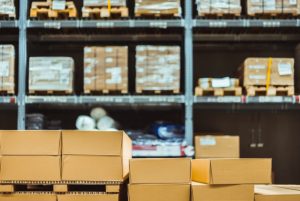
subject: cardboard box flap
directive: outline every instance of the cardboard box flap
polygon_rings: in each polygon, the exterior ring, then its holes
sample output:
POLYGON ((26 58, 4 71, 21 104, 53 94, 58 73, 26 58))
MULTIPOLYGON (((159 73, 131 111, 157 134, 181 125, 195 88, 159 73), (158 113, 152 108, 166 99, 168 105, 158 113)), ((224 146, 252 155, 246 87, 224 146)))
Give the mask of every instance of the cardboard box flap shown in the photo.
POLYGON ((211 161, 211 184, 239 184, 264 183, 266 184, 271 183, 271 159, 216 159, 211 161))
POLYGON ((62 131, 62 154, 67 155, 97 155, 118 156, 122 155, 122 150, 123 136, 126 135, 123 131, 62 131))
POLYGON ((124 134, 123 137, 122 149, 123 155, 122 159, 123 169, 123 178, 128 178, 129 174, 129 162, 131 158, 132 160, 132 142, 128 135, 126 134, 124 134))
POLYGON ((4 155, 45 155, 54 155, 52 156, 60 155, 61 151, 61 131, 48 131, 0 131, 1 139, 1 154, 4 155))
POLYGON ((210 175, 211 170, 210 165, 210 160, 208 159, 198 159, 196 160, 192 160, 192 179, 193 181, 197 181, 206 183, 210 183, 211 178, 210 175))
POLYGON ((133 184, 141 184, 158 183, 162 184, 179 183, 191 183, 191 160, 187 158, 178 158, 176 159, 134 159, 130 160, 130 182, 133 184))

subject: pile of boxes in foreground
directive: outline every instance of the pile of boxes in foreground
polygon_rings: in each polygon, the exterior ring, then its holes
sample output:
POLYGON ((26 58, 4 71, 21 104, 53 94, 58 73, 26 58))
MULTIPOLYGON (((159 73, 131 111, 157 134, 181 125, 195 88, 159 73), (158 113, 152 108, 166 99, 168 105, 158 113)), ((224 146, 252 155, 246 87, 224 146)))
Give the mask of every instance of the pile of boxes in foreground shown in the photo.
POLYGON ((211 156, 226 157, 232 154, 235 158, 203 158, 192 160, 188 158, 131 159, 131 142, 127 135, 120 131, 110 132, 88 131, 1 131, 1 157, 0 192, 7 192, 10 185, 19 184, 29 184, 31 188, 24 192, 12 191, 8 193, 0 194, 0 201, 112 201, 125 200, 118 188, 126 187, 125 180, 129 175, 128 196, 129 201, 227 201, 231 200, 246 201, 299 201, 300 197, 299 186, 287 185, 266 185, 271 183, 272 159, 238 159, 239 153, 236 148, 239 142, 237 137, 219 136, 215 139, 211 136, 203 136, 199 138, 202 143, 200 144, 205 156, 211 156), (74 191, 62 190, 65 185, 77 184, 84 189, 90 184, 100 183, 105 185, 107 191, 74 191), (34 191, 31 184, 52 184, 55 190, 46 192, 34 191), (226 149, 225 142, 234 147, 226 154, 220 155, 222 149, 226 149), (206 151, 207 146, 210 146, 206 151))

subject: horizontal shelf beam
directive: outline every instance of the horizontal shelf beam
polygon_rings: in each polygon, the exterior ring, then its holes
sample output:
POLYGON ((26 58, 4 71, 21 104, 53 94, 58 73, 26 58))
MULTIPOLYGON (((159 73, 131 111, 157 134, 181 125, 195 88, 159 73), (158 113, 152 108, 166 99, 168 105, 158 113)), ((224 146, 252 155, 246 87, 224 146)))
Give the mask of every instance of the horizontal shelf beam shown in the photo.
POLYGON ((19 24, 18 20, 0 20, 0 29, 3 28, 18 28, 18 24, 19 24))

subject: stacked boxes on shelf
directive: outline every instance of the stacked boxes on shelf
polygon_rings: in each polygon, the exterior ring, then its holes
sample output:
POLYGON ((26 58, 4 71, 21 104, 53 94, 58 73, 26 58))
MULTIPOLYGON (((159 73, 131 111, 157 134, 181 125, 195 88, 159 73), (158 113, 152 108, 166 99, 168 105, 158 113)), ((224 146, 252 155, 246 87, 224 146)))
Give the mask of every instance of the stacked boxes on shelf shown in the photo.
POLYGON ((194 201, 215 200, 233 200, 254 201, 254 184, 267 184, 271 183, 271 159, 196 159, 192 161, 192 179, 196 182, 192 184, 192 196, 194 201))
POLYGON ((195 158, 239 158, 240 156, 240 140, 239 136, 219 135, 204 135, 200 135, 195 137, 195 158))
POLYGON ((119 91, 122 93, 128 93, 128 46, 106 46, 104 47, 84 47, 84 93, 98 92, 102 92, 107 93, 113 91, 119 91))
POLYGON ((16 11, 15 7, 14 0, 0 0, 0 17, 2 16, 10 18, 16 18, 16 11))
POLYGON ((294 59, 290 58, 249 58, 245 60, 240 69, 240 75, 243 82, 243 85, 246 89, 247 95, 252 96, 263 94, 272 96, 279 95, 287 95, 289 96, 294 95, 294 59))
POLYGON ((214 15, 218 16, 229 15, 240 16, 241 14, 242 9, 241 4, 241 0, 196 0, 198 14, 199 16, 214 15))
POLYGON ((163 91, 170 91, 174 93, 179 93, 180 91, 180 46, 162 46, 140 45, 136 47, 136 92, 141 93, 144 91, 153 91, 159 93, 163 91))
POLYGON ((248 0, 247 3, 247 14, 251 16, 253 16, 259 14, 275 15, 282 14, 287 14, 298 15, 300 10, 300 1, 298 0, 248 0))
POLYGON ((191 160, 186 158, 180 159, 134 159, 130 161, 130 182, 129 186, 128 195, 129 201, 151 201, 149 200, 162 201, 168 200, 177 201, 189 201, 190 199, 191 168, 191 160))
POLYGON ((0 92, 3 92, 7 94, 14 94, 15 92, 15 49, 13 45, 0 45, 0 92))
POLYGON ((74 60, 69 57, 30 57, 29 64, 29 93, 41 92, 45 92, 50 94, 56 92, 62 92, 70 95, 73 91, 73 82, 74 64, 74 60))
POLYGON ((1 159, 0 188, 1 192, 9 193, 0 195, 0 200, 4 199, 25 200, 35 201, 36 200, 56 200, 60 201, 77 200, 83 201, 88 200, 101 200, 118 201, 119 199, 122 185, 129 173, 129 160, 131 157, 131 141, 125 133, 120 131, 113 132, 65 131, 1 131, 1 159), (24 185, 22 189, 26 187, 25 193, 19 194, 16 185, 24 185), (52 187, 51 193, 45 192, 48 186, 52 187), (76 191, 72 190, 74 185, 78 186, 76 191), (33 190, 39 189, 39 193, 33 190), (101 190, 104 186, 105 190, 101 190), (94 185, 97 185, 97 190, 94 185))
MULTIPOLYGON (((108 0, 83 0, 83 6, 100 7, 107 7, 108 5, 108 0)), ((112 6, 117 6, 121 7, 122 6, 126 6, 126 0, 110 0, 111 7, 112 6)))
POLYGON ((135 0, 135 16, 138 17, 148 16, 163 17, 167 16, 176 17, 180 17, 181 15, 181 7, 180 0, 135 0))
POLYGON ((111 1, 105 0, 84 0, 83 2, 82 13, 82 17, 85 18, 103 18, 115 16, 124 17, 128 17, 129 13, 128 9, 126 5, 126 0, 109 0, 111 1), (110 9, 109 11, 108 7, 110 1, 110 9))
POLYGON ((238 96, 242 95, 242 89, 240 85, 239 79, 226 77, 224 78, 200 78, 198 81, 198 85, 195 89, 195 95, 198 96, 212 95, 217 96, 231 95, 238 96))

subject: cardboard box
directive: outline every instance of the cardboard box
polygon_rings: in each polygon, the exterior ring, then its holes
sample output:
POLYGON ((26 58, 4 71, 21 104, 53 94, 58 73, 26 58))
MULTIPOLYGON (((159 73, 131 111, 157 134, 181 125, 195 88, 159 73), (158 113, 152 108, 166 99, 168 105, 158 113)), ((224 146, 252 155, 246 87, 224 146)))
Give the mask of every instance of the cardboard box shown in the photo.
POLYGON ((239 136, 214 136, 208 135, 204 136, 196 136, 195 139, 195 152, 196 158, 239 158, 240 156, 240 141, 239 136))
POLYGON ((274 185, 256 185, 255 188, 255 201, 299 201, 300 199, 300 191, 292 189, 284 188, 274 185))
POLYGON ((190 185, 188 184, 130 184, 128 189, 128 193, 129 201, 190 201, 190 185))
POLYGON ((61 131, 0 131, 1 141, 1 155, 2 153, 0 179, 3 181, 42 181, 59 181, 61 178, 61 131))
POLYGON ((135 184, 158 184, 156 183, 163 184, 177 184, 181 183, 182 184, 191 182, 191 160, 187 158, 180 158, 176 159, 134 159, 130 160, 130 183, 135 184))
POLYGON ((238 16, 241 14, 242 8, 241 4, 241 0, 213 0, 215 1, 207 0, 196 0, 197 8, 197 9, 199 16, 204 16, 207 14, 233 14, 237 16, 238 16))
POLYGON ((1 159, 1 165, 0 180, 3 181, 60 181, 61 177, 61 156, 3 156, 1 159))
POLYGON ((130 138, 122 131, 103 132, 101 131, 62 131, 62 152, 63 156, 62 165, 62 179, 68 181, 68 180, 75 181, 73 180, 88 181, 122 181, 129 175, 129 160, 132 156, 132 144, 130 138))
POLYGON ((250 185, 246 184, 242 185, 211 185, 193 182, 192 185, 192 200, 195 201, 227 201, 231 200, 242 201, 253 201, 254 199, 254 185, 250 185))
POLYGON ((210 184, 271 184, 272 164, 272 159, 196 159, 192 161, 192 180, 198 182, 210 184))
POLYGON ((117 194, 99 194, 77 193, 74 193, 70 194, 58 194, 57 197, 57 201, 118 201, 119 199, 119 195, 117 194))
MULTIPOLYGON (((6 92, 9 94, 14 94, 15 92, 15 49, 13 45, 0 45, 0 91, 6 92)), ((5 0, 5 2, 2 1, 4 0, 0 0, 0 15, 3 13, 9 12, 9 4, 12 2, 13 5, 13 0, 5 0), (6 4, 2 6, 4 7, 1 7, 1 2, 2 3, 6 4)))
POLYGON ((43 131, 28 131, 4 130, 0 131, 1 139, 1 154, 4 156, 59 156, 61 153, 61 131, 51 131, 47 130, 43 131))
POLYGON ((0 194, 0 201, 57 201, 56 196, 55 194, 32 193, 32 192, 30 193, 23 193, 17 194, 19 193, 13 194, 0 194))

